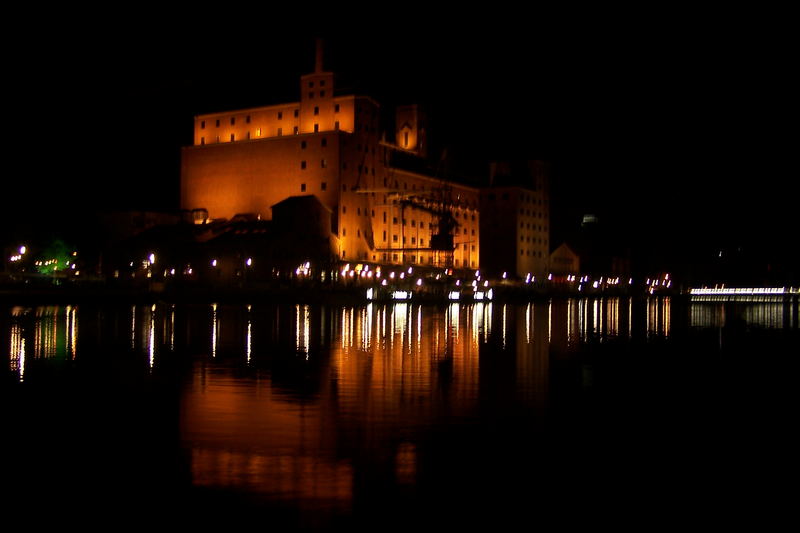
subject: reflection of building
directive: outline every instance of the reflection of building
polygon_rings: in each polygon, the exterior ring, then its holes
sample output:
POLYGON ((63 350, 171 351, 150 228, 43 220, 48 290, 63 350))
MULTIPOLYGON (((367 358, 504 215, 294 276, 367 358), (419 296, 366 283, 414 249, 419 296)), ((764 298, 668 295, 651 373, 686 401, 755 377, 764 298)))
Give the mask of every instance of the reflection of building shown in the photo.
POLYGON ((547 165, 541 161, 528 161, 518 164, 505 162, 492 164, 490 171, 490 186, 481 190, 481 205, 482 221, 480 232, 482 238, 481 267, 490 274, 497 275, 504 272, 521 277, 531 274, 541 276, 547 274, 549 259, 549 189, 547 165))
POLYGON ((270 207, 292 196, 313 195, 332 213, 331 228, 338 238, 336 256, 343 259, 477 268, 479 249, 478 189, 450 182, 444 182, 430 175, 404 170, 394 164, 397 155, 418 157, 426 155, 425 116, 416 106, 401 107, 397 112, 396 145, 383 140, 377 103, 369 97, 335 94, 334 74, 323 69, 321 50, 318 46, 315 72, 302 76, 299 102, 197 116, 195 122, 193 146, 184 148, 182 155, 181 200, 183 209, 206 209, 210 220, 249 214, 256 218, 270 219, 270 207))

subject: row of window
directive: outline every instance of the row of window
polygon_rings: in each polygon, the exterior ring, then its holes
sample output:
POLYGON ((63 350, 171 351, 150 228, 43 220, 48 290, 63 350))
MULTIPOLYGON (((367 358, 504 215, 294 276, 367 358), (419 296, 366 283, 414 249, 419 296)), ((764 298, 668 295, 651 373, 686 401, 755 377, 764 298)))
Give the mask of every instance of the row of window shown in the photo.
POLYGON ((520 229, 526 229, 531 230, 546 231, 548 226, 544 225, 544 226, 528 223, 521 221, 520 224, 520 229))
POLYGON ((540 238, 535 238, 534 236, 533 240, 529 235, 527 238, 524 236, 520 236, 520 242, 526 242, 530 243, 532 242, 535 244, 545 244, 547 240, 540 238))
POLYGON ((520 252, 520 256, 526 256, 530 257, 531 256, 541 258, 543 257, 543 255, 541 251, 522 250, 521 248, 520 252))
MULTIPOLYGON (((303 170, 307 169, 307 161, 304 160, 300 162, 300 168, 303 170)), ((327 168, 327 160, 325 159, 321 159, 320 162, 320 167, 323 168, 327 168)))
MULTIPOLYGON (((320 187, 321 191, 326 191, 327 189, 327 183, 325 182, 321 182, 320 187)), ((306 192, 307 188, 306 184, 301 182, 300 187, 300 191, 302 192, 306 192)))
POLYGON ((546 213, 545 213, 541 211, 531 211, 531 209, 520 209, 520 215, 523 216, 527 215, 539 218, 546 218, 546 213))
MULTIPOLYGON (((293 130, 293 134, 298 136, 299 132, 299 127, 294 125, 293 130)), ((277 128, 277 137, 283 136, 283 132, 282 128, 277 128)), ((334 130, 339 130, 340 126, 339 120, 334 123, 334 130)), ((314 123, 314 133, 319 133, 319 124, 314 123)), ((261 137, 262 132, 260 128, 256 128, 256 137, 261 137)), ((236 138, 234 133, 230 133, 230 142, 234 142, 236 138)), ((251 139, 251 133, 248 131, 245 136, 246 141, 247 140, 251 139)), ((200 137, 200 145, 205 145, 205 137, 200 137)), ((220 137, 218 134, 215 138, 215 142, 218 143, 220 142, 220 137)))
MULTIPOLYGON (((534 198, 529 194, 522 194, 521 199, 523 202, 532 203, 536 205, 547 205, 547 199, 537 198, 539 199, 534 198)), ((489 201, 494 201, 497 197, 495 193, 488 193, 487 197, 489 201)), ((509 192, 503 192, 500 196, 502 200, 509 200, 509 192)))
MULTIPOLYGON (((413 264, 423 264, 426 262, 424 256, 411 254, 409 255, 403 254, 403 262, 407 261, 413 264)), ((466 259, 462 261, 464 267, 471 266, 471 268, 476 268, 476 263, 474 260, 470 261, 466 259)), ((399 262, 401 254, 395 253, 391 253, 391 260, 394 262, 399 262)), ((389 259, 389 253, 382 253, 382 261, 387 262, 389 259)), ((427 259, 427 264, 433 264, 433 256, 429 255, 427 259)), ((454 261, 454 266, 459 267, 461 262, 457 257, 454 261)), ((342 260, 347 257, 345 249, 342 252, 342 260)), ((359 254, 365 261, 369 254, 359 254)), ((377 262, 377 254, 372 254, 372 260, 377 262)))
MULTIPOLYGON (((334 104, 334 113, 340 113, 340 104, 334 104)), ((293 109, 293 118, 299 118, 299 109, 293 109)), ((283 111, 278 111, 276 116, 278 120, 283 120, 283 111)), ((245 119, 245 124, 251 124, 251 116, 246 114, 245 119)), ((319 115, 321 109, 315 105, 313 113, 315 115, 319 115)), ((236 125, 236 117, 230 117, 230 125, 236 125)), ((206 121, 202 120, 200 124, 200 129, 206 129, 206 121)), ((215 119, 215 127, 220 127, 221 123, 221 119, 215 119)))

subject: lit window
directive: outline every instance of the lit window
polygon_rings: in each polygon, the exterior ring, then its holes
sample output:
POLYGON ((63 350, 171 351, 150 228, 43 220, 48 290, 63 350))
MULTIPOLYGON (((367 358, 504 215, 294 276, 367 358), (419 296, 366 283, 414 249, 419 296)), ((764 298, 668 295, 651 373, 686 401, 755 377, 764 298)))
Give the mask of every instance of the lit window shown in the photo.
POLYGON ((304 183, 303 182, 300 186, 301 193, 306 191, 306 184, 304 183))
POLYGON ((256 131, 256 136, 259 137, 261 136, 261 128, 257 128, 256 131))

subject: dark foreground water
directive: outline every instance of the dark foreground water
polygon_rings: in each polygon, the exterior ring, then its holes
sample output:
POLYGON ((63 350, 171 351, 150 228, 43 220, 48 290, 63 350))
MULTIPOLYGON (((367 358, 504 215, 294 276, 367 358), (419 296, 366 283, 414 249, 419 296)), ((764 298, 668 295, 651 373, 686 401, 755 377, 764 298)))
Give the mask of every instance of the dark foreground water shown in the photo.
POLYGON ((501 531, 547 526, 607 526, 640 530, 663 526, 684 528, 741 525, 764 528, 790 518, 795 504, 798 355, 800 343, 796 306, 780 304, 689 304, 667 298, 644 300, 608 298, 557 300, 522 305, 484 304, 432 307, 409 304, 360 306, 176 304, 0 307, 0 345, 7 358, 2 386, 3 504, 6 523, 115 530, 126 526, 282 530, 414 530, 434 527, 501 531))

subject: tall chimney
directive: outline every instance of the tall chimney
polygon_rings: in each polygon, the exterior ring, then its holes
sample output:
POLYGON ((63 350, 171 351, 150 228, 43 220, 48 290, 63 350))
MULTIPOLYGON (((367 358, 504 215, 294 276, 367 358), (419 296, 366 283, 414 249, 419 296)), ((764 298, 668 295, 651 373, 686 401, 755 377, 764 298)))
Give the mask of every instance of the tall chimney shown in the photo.
POLYGON ((319 73, 323 72, 323 38, 317 38, 316 41, 315 67, 315 73, 319 73))

